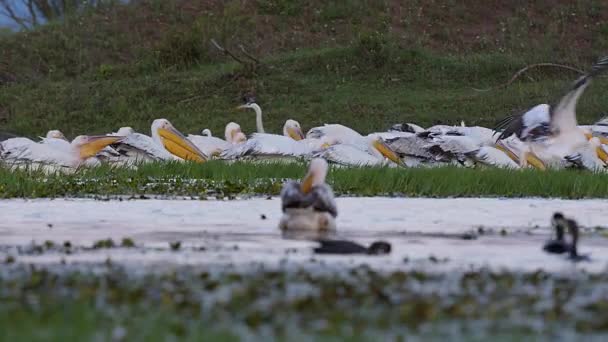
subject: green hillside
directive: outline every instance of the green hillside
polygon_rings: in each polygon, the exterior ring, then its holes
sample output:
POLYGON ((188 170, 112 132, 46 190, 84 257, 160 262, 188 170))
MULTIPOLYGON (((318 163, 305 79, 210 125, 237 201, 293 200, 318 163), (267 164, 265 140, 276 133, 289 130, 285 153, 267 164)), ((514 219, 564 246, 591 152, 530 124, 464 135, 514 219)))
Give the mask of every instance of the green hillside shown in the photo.
MULTIPOLYGON (((520 69, 533 63, 552 62, 584 69, 599 56, 608 53, 608 3, 601 1, 551 1, 544 5, 531 5, 524 1, 501 2, 453 1, 374 1, 370 0, 320 1, 266 0, 250 1, 147 1, 108 5, 25 32, 0 35, 0 124, 3 130, 36 137, 50 129, 62 129, 67 135, 103 133, 128 125, 147 133, 152 119, 164 116, 185 132, 197 132, 207 127, 220 134, 228 121, 238 121, 248 133, 254 130, 254 113, 234 111, 244 94, 253 93, 264 110, 267 130, 277 132, 288 117, 300 121, 304 129, 324 123, 339 122, 364 132, 385 129, 392 123, 407 121, 425 125, 461 122, 491 126, 500 118, 538 103, 554 101, 578 74, 558 67, 533 68, 508 86, 481 93, 473 89, 503 85, 520 69), (213 38, 239 59, 228 57, 210 43, 213 38)), ((580 101, 579 114, 581 122, 597 120, 608 107, 608 82, 601 78, 580 101)))

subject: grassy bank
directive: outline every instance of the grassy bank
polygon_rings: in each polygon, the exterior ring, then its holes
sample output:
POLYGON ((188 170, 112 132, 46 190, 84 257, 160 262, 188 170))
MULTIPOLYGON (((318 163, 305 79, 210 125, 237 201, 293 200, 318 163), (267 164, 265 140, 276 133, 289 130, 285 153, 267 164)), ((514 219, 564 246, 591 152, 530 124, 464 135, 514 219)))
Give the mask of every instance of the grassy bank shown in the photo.
MULTIPOLYGON (((408 2, 355 0, 343 1, 169 1, 139 0, 126 5, 118 3, 25 32, 0 37, 0 53, 6 57, 0 64, 0 128, 21 135, 38 136, 50 129, 62 129, 68 136, 110 132, 126 124, 146 133, 153 118, 166 117, 188 134, 208 127, 218 134, 229 120, 239 122, 247 133, 254 130, 254 114, 233 111, 244 93, 255 93, 265 112, 266 130, 277 132, 288 117, 300 121, 304 129, 330 122, 339 122, 364 132, 384 130, 393 123, 407 121, 428 125, 439 123, 492 125, 500 118, 542 102, 552 102, 578 74, 558 68, 533 69, 507 88, 484 92, 472 90, 503 84, 520 68, 532 63, 557 62, 584 68, 608 50, 608 5, 602 1, 556 1, 551 4, 488 2, 481 6, 475 1, 412 1, 408 2), (238 63, 218 51, 208 42, 214 38, 237 54, 243 63, 238 63), (240 44, 261 63, 255 64, 240 51, 240 44)), ((608 83, 602 78, 583 96, 578 113, 582 122, 589 123, 600 118, 608 106, 608 83)))
POLYGON ((7 340, 89 339, 116 340, 164 340, 175 338, 190 340, 210 339, 231 341, 249 337, 297 340, 334 340, 339 337, 360 340, 394 339, 417 336, 429 339, 445 338, 482 340, 493 335, 504 341, 563 336, 599 336, 606 333, 605 298, 597 295, 604 287, 606 276, 575 273, 565 276, 540 272, 522 274, 481 270, 443 274, 429 274, 418 271, 379 273, 364 266, 345 272, 315 272, 299 267, 282 267, 276 270, 252 268, 247 272, 225 269, 186 267, 153 270, 125 268, 108 263, 107 265, 5 266, 0 278, 0 290, 3 304, 0 308, 0 325, 7 340))
MULTIPOLYGON (((103 167, 84 170, 72 175, 48 175, 33 171, 11 171, 0 169, 0 197, 57 197, 68 196, 79 197, 93 195, 130 195, 135 196, 146 195, 219 197, 263 194, 278 195, 285 179, 300 179, 305 172, 306 165, 300 164, 259 164, 239 163, 229 164, 217 161, 202 165, 186 163, 153 164, 143 165, 138 170, 103 167)), ((469 169, 448 167, 431 169, 357 168, 347 168, 333 167, 327 180, 338 195, 361 195, 414 196, 435 197, 458 196, 466 197, 487 196, 521 197, 527 196, 573 198, 608 198, 608 175, 570 170, 541 172, 533 170, 469 169)))

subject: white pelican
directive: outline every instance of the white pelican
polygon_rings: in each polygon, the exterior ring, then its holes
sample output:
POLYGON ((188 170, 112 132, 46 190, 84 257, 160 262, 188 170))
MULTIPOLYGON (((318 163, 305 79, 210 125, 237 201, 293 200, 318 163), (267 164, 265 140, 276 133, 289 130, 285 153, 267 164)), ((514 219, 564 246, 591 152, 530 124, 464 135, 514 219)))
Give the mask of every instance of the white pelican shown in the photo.
POLYGON ((336 144, 361 144, 363 140, 363 136, 356 131, 346 126, 339 124, 326 124, 323 126, 315 127, 309 130, 306 135, 306 138, 311 139, 319 139, 333 142, 336 144))
POLYGON ((505 154, 521 168, 532 167, 541 170, 547 170, 547 165, 540 157, 533 153, 532 153, 529 145, 523 142, 513 135, 512 137, 497 141, 494 147, 505 154))
MULTIPOLYGON (((535 107, 522 115, 508 118, 498 125, 505 128, 498 139, 504 139, 514 135, 529 145, 532 152, 537 155, 548 164, 561 164, 564 159, 568 160, 590 148, 589 146, 592 135, 585 130, 578 127, 575 110, 578 100, 584 91, 590 84, 592 79, 608 67, 608 57, 604 57, 594 64, 589 72, 575 81, 572 87, 560 100, 556 106, 550 106, 543 104, 535 107)), ((597 156, 604 159, 603 155, 597 156)))
POLYGON ((282 135, 254 133, 245 143, 233 145, 230 149, 225 150, 221 155, 221 159, 258 158, 276 158, 309 157, 312 153, 326 147, 324 140, 309 139, 295 140, 290 137, 282 135))
POLYGON ((477 163, 504 168, 519 168, 520 166, 501 149, 491 146, 486 146, 482 144, 477 140, 468 136, 458 135, 445 135, 434 138, 425 146, 431 154, 435 155, 438 160, 444 158, 457 160, 458 162, 467 166, 477 163))
POLYGON ((98 160, 94 158, 100 150, 109 145, 120 141, 121 137, 107 136, 77 136, 71 143, 58 139, 50 143, 35 143, 28 139, 22 138, 10 139, 4 142, 0 146, 0 158, 4 162, 10 165, 23 165, 46 166, 75 169, 83 165, 95 165, 100 164, 98 160))
POLYGON ((426 130, 422 127, 418 125, 411 123, 405 123, 401 124, 396 124, 392 126, 391 127, 388 131, 391 132, 402 132, 415 133, 419 133, 424 131, 426 130))
MULTIPOLYGON (((291 119, 287 119, 283 127, 283 135, 291 138, 295 140, 302 140, 304 137, 300 125, 297 121, 291 119)), ((265 131, 263 125, 262 111, 260 106, 254 102, 248 102, 248 103, 238 106, 237 109, 253 109, 256 114, 256 125, 257 133, 265 134, 265 131)))
POLYGON ((495 131, 491 129, 479 126, 475 126, 469 127, 461 125, 462 126, 455 126, 437 125, 431 127, 423 132, 419 132, 417 136, 434 138, 447 135, 452 136, 464 136, 469 138, 476 144, 480 146, 493 146, 496 140, 495 135, 495 131))
POLYGON ((333 193, 330 187, 324 182, 328 171, 328 164, 324 159, 316 158, 311 161, 307 174, 300 184, 294 181, 285 183, 281 192, 282 209, 283 215, 279 223, 279 228, 283 231, 334 231, 336 228, 335 217, 338 215, 333 193))
POLYGON ((198 162, 204 162, 209 158, 180 132, 166 119, 157 119, 153 121, 151 128, 152 137, 142 134, 134 132, 130 127, 124 127, 112 135, 124 137, 114 148, 123 156, 117 161, 126 163, 130 165, 141 162, 149 161, 170 160, 190 160, 198 162))
POLYGON ((212 156, 218 156, 226 150, 230 149, 234 145, 244 142, 246 138, 242 132, 239 124, 231 122, 226 125, 225 132, 225 140, 216 137, 210 136, 188 135, 188 139, 202 151, 205 155, 212 156))
POLYGON ((296 121, 291 119, 288 119, 285 123, 283 129, 283 135, 292 138, 292 139, 297 141, 302 140, 304 139, 304 135, 301 129, 301 128, 300 124, 296 121))
POLYGON ((211 137, 213 136, 211 130, 209 129, 203 129, 201 133, 202 136, 211 137))
POLYGON ((256 128, 258 133, 265 133, 265 131, 263 125, 262 116, 262 112, 261 108, 257 103, 253 102, 248 102, 248 103, 238 106, 237 109, 253 109, 256 115, 256 128))
POLYGON ((60 139, 66 141, 68 141, 64 134, 61 131, 57 130, 49 130, 44 138, 40 138, 43 140, 48 139, 60 139))
POLYGON ((361 144, 361 140, 357 140, 355 144, 338 144, 332 145, 314 154, 315 157, 320 157, 332 162, 343 165, 356 166, 364 166, 397 165, 404 165, 399 157, 384 141, 379 135, 371 134, 363 138, 364 144, 361 144), (395 164, 388 164, 385 158, 394 163, 395 164))
POLYGON ((236 107, 240 109, 245 108, 251 108, 255 110, 258 133, 254 133, 245 143, 233 146, 222 153, 220 157, 224 159, 252 158, 257 157, 277 159, 277 158, 307 157, 323 146, 324 141, 305 139, 300 126, 298 122, 290 119, 286 121, 283 127, 283 135, 264 133, 260 107, 256 103, 252 102, 247 104, 236 107))

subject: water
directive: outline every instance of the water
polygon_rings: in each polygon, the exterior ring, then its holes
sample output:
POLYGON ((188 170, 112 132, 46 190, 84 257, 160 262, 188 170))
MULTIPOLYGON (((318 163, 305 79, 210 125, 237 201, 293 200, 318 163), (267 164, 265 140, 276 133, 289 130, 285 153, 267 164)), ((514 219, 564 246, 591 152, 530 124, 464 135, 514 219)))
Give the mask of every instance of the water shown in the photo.
POLYGON ((270 266, 287 263, 308 266, 321 262, 330 267, 345 268, 366 264, 376 269, 387 270, 421 268, 429 272, 486 267, 519 271, 531 271, 539 269, 556 272, 569 272, 575 269, 584 269, 590 272, 603 272, 608 260, 608 239, 603 235, 608 200, 512 199, 433 199, 372 197, 368 198, 338 198, 338 235, 342 238, 368 244, 375 240, 385 240, 392 244, 393 252, 386 256, 322 256, 313 254, 316 242, 283 239, 277 227, 280 216, 280 200, 260 198, 228 201, 156 200, 102 201, 86 199, 1 200, 0 207, 2 218, 0 225, 0 258, 17 254, 16 261, 26 263, 99 263, 109 260, 127 265, 147 266, 180 264, 195 265, 234 265, 246 267, 252 263, 270 266), (550 235, 549 220, 555 210, 576 218, 580 225, 587 228, 580 244, 580 252, 591 255, 592 261, 573 264, 561 256, 549 255, 541 250, 542 244, 550 235), (15 247, 48 241, 59 243, 69 241, 77 247, 72 255, 58 252, 32 253, 18 252, 15 247), (125 237, 133 238, 138 248, 90 249, 97 240, 110 238, 119 243, 125 237), (181 241, 180 251, 171 251, 169 242, 181 241))

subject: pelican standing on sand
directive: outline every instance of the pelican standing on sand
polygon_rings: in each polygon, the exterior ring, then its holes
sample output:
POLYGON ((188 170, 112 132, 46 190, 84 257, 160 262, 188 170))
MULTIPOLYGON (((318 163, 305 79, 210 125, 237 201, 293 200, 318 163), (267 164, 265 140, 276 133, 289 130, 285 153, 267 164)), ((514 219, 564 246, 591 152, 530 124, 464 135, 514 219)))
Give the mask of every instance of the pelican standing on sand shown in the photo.
POLYGON ((334 231, 336 227, 335 219, 337 215, 337 210, 333 193, 330 187, 324 182, 328 171, 328 164, 324 159, 318 158, 314 158, 311 162, 307 173, 301 183, 293 182, 285 183, 281 192, 282 209, 283 214, 278 227, 283 231, 334 231))

